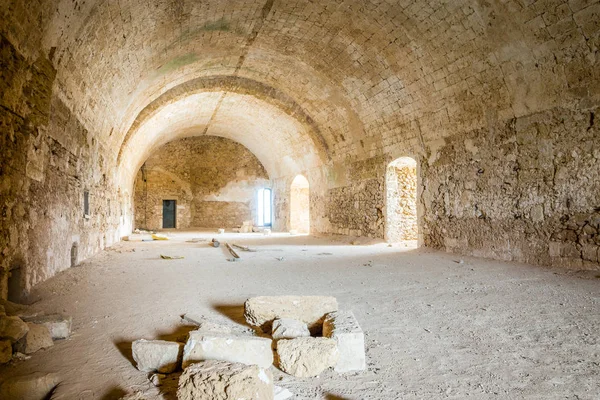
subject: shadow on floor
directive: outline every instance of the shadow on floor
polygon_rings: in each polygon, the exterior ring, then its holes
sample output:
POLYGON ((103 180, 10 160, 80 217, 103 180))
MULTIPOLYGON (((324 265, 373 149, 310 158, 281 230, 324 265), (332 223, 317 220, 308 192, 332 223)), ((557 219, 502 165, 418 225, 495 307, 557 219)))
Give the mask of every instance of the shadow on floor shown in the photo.
POLYGON ((129 393, 120 387, 114 387, 106 392, 101 398, 103 400, 116 400, 120 399, 129 393))
POLYGON ((352 400, 349 398, 343 397, 330 393, 325 393, 324 395, 324 399, 327 400, 352 400))
POLYGON ((251 327, 246 321, 244 317, 244 306, 237 304, 213 304, 212 306, 214 310, 218 312, 222 315, 239 324, 246 326, 251 327))

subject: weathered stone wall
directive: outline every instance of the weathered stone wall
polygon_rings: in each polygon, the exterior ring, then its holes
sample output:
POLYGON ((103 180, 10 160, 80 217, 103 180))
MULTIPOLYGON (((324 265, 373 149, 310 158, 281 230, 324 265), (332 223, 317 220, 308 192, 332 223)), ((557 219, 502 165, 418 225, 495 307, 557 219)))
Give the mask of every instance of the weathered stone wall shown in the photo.
POLYGON ((74 264, 118 240, 119 207, 118 192, 106 175, 104 151, 53 89, 55 73, 52 63, 45 57, 40 55, 31 58, 24 55, 8 40, 0 34, 0 95, 0 205, 1 209, 0 240, 0 297, 7 298, 10 278, 11 298, 16 299, 30 290, 32 286, 71 266, 73 251, 74 264), (89 191, 90 210, 89 218, 84 218, 83 191, 89 191))
POLYGON ((424 218, 425 245, 483 257, 573 268, 599 268, 598 251, 600 247, 600 130, 595 120, 599 108, 586 111, 573 111, 558 108, 495 124, 486 129, 478 129, 463 135, 450 138, 422 166, 423 198, 427 211, 424 218))
POLYGON ((154 229, 162 229, 162 200, 177 200, 177 228, 200 227, 218 227, 231 228, 241 225, 244 220, 256 221, 256 197, 258 189, 270 186, 266 171, 256 157, 240 144, 224 138, 207 136, 183 139, 168 143, 156 151, 145 163, 136 177, 135 192, 135 226, 139 228, 154 229))
POLYGON ((393 242, 405 240, 418 240, 417 205, 417 167, 413 163, 400 160, 400 163, 393 163, 388 166, 386 176, 386 240, 393 242))

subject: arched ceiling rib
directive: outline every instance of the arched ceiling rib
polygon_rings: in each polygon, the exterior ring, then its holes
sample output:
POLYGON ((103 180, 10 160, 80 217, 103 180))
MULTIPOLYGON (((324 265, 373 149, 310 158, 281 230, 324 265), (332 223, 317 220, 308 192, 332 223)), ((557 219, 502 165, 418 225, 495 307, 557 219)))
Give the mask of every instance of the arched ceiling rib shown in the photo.
POLYGON ((461 0, 405 1, 214 0, 108 1, 38 0, 38 7, 25 7, 23 0, 10 0, 0 4, 0 31, 34 60, 40 47, 57 69, 57 86, 64 100, 82 122, 116 157, 127 132, 141 111, 171 89, 192 80, 214 76, 230 76, 257 82, 287 95, 314 121, 333 159, 415 139, 418 133, 427 141, 462 130, 484 126, 490 117, 503 118, 522 115, 558 105, 598 100, 599 69, 591 67, 598 62, 598 19, 597 2, 582 2, 543 0, 534 2, 461 0))

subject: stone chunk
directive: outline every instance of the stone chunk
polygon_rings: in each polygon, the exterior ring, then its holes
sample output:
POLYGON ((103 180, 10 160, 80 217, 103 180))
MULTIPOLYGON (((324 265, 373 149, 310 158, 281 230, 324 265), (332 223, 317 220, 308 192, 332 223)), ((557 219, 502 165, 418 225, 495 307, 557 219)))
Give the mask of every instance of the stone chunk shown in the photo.
POLYGON ((339 352, 339 358, 334 370, 339 373, 343 373, 351 371, 364 370, 366 367, 366 363, 364 339, 364 334, 354 315, 351 311, 339 311, 327 314, 323 326, 323 336, 336 340, 339 352))
POLYGON ((252 325, 261 327, 266 331, 275 319, 289 318, 298 320, 307 324, 311 332, 319 332, 324 318, 325 314, 338 310, 338 305, 337 301, 334 297, 324 296, 261 296, 248 299, 244 304, 245 310, 244 314, 247 322, 252 325))
POLYGON ((247 336, 233 335, 215 332, 199 331, 190 332, 188 340, 184 348, 183 357, 183 368, 192 363, 205 360, 219 360, 245 364, 250 365, 257 365, 264 368, 268 368, 273 362, 273 355, 271 347, 272 340, 270 339, 252 336, 247 336))
POLYGON ((211 360, 194 364, 186 368, 180 378, 177 394, 177 400, 191 400, 202 399, 225 400, 251 399, 256 400, 273 400, 274 396, 273 380, 271 372, 256 365, 248 365, 216 360, 211 360))
POLYGON ((8 340, 3 340, 1 341, 0 342, 0 364, 3 364, 9 362, 12 358, 12 346, 10 341, 8 340))
POLYGON ((306 323, 292 319, 286 318, 280 319, 275 319, 273 323, 272 332, 272 336, 274 340, 285 339, 292 339, 300 337, 306 337, 311 335, 309 331, 306 323))
POLYGON ((60 382, 58 375, 50 373, 51 374, 39 373, 33 373, 25 376, 15 377, 4 381, 0 387, 0 399, 5 400, 21 400, 25 399, 30 400, 43 400, 48 398, 54 389, 60 382))
POLYGON ((198 326, 199 330, 214 332, 225 333, 231 333, 232 329, 230 326, 223 325, 212 321, 208 320, 202 316, 198 316, 190 314, 186 314, 181 318, 185 321, 198 326))
POLYGON ((16 351, 26 354, 31 354, 43 349, 48 348, 53 346, 53 341, 47 326, 31 323, 27 323, 29 330, 24 337, 17 342, 15 346, 16 351))
POLYGON ((13 316, 4 316, 0 318, 0 340, 9 340, 13 343, 15 343, 26 335, 29 329, 26 323, 22 321, 19 317, 13 316))
POLYGON ((177 368, 181 359, 182 349, 183 345, 182 343, 159 340, 149 340, 142 339, 132 342, 132 355, 137 364, 138 371, 151 372, 156 371, 162 373, 173 373, 177 368))
POLYGON ((316 338, 310 337, 303 337, 289 340, 280 340, 277 345, 277 353, 279 357, 279 365, 282 370, 287 373, 297 377, 312 377, 316 376, 328 368, 335 366, 339 356, 336 341, 332 339, 320 337, 316 338))
POLYGON ((24 318, 25 321, 43 325, 47 327, 53 340, 64 339, 70 337, 72 322, 72 318, 59 314, 51 314, 51 315, 31 317, 24 318))

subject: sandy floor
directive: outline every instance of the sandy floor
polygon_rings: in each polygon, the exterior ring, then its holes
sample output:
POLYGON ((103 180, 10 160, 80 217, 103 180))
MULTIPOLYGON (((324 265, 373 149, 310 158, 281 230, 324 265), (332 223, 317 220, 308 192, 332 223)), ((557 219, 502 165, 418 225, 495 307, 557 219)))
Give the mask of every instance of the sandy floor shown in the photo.
POLYGON ((399 245, 361 241, 361 245, 350 245, 351 239, 280 235, 267 237, 257 234, 224 234, 219 238, 257 247, 256 253, 242 253, 243 261, 228 263, 224 248, 214 249, 205 243, 187 243, 191 237, 212 238, 213 234, 185 232, 172 234, 173 240, 162 242, 123 242, 75 268, 69 269, 38 287, 34 295, 42 299, 32 306, 47 313, 60 312, 73 316, 74 336, 47 350, 33 354, 32 358, 0 369, 2 379, 37 371, 58 372, 64 380, 53 399, 116 399, 126 392, 143 391, 150 398, 174 399, 170 384, 157 388, 131 362, 130 341, 140 338, 184 339, 191 328, 181 323, 180 315, 188 312, 226 321, 242 323, 242 304, 246 298, 259 295, 332 295, 338 298, 341 308, 353 310, 366 333, 368 370, 339 377, 331 370, 314 379, 297 379, 275 370, 277 384, 292 391, 300 399, 600 399, 600 280, 592 273, 585 276, 536 267, 468 258, 399 245), (185 256, 184 260, 161 260, 159 254, 185 256))

